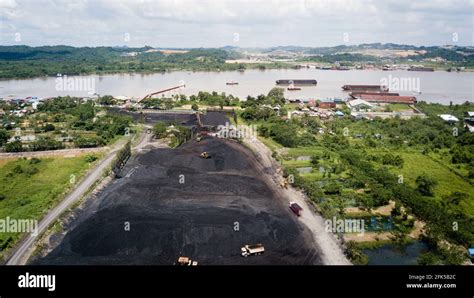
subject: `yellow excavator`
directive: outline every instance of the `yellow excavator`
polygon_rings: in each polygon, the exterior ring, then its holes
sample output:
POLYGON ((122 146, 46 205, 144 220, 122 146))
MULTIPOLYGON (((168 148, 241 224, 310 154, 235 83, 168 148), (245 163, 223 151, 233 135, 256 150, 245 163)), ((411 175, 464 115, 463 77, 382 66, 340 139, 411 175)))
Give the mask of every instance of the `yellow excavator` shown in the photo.
POLYGON ((200 155, 200 157, 206 159, 210 157, 211 156, 207 153, 209 152, 202 152, 200 155))

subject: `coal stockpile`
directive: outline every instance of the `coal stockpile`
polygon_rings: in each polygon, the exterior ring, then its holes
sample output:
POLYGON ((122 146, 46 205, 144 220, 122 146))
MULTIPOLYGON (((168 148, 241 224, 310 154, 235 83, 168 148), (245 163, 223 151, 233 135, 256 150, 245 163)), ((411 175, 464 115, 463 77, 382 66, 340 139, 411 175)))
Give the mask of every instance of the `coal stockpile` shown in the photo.
POLYGON ((251 264, 320 264, 318 252, 313 246, 310 232, 300 224, 283 200, 274 193, 271 188, 261 177, 259 165, 250 151, 235 141, 207 137, 198 142, 192 140, 175 149, 154 149, 144 154, 133 157, 124 168, 124 177, 109 184, 94 201, 86 205, 66 228, 68 232, 48 255, 34 261, 34 264, 140 264, 173 265, 180 256, 187 256, 201 265, 230 264, 240 265, 251 264), (240 249, 243 245, 262 243, 266 249, 262 255, 245 258, 240 255, 240 249), (206 159, 199 157, 204 150, 211 156, 206 159))
POLYGON ((177 124, 187 126, 191 126, 196 125, 197 122, 195 114, 181 114, 161 113, 147 113, 143 115, 146 123, 154 123, 162 121, 165 122, 172 124, 177 124))
POLYGON ((203 123, 207 125, 217 126, 222 125, 224 125, 229 122, 228 118, 225 115, 225 114, 218 112, 208 112, 202 116, 201 117, 203 123))

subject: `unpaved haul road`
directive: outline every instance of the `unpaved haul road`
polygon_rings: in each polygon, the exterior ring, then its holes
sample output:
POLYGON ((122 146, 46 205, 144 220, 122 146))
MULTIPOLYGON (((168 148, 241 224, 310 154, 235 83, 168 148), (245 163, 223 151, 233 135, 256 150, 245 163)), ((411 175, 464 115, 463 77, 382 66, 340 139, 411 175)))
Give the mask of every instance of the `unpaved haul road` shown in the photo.
POLYGON ((25 265, 35 248, 35 242, 40 234, 41 235, 69 206, 77 200, 93 185, 96 180, 100 178, 106 168, 111 165, 113 160, 115 157, 117 152, 121 149, 125 142, 119 142, 97 166, 88 173, 85 177, 66 198, 57 205, 57 206, 47 213, 45 217, 40 221, 36 235, 25 236, 6 263, 8 265, 25 265))
POLYGON ((304 209, 299 219, 313 234, 313 239, 320 252, 321 259, 324 265, 352 265, 345 255, 337 239, 333 233, 326 232, 325 227, 325 220, 320 214, 316 213, 308 203, 307 198, 303 193, 290 186, 286 190, 279 187, 283 177, 275 171, 281 166, 272 158, 271 150, 255 137, 244 138, 244 143, 253 150, 259 161, 265 169, 265 176, 277 187, 274 187, 281 196, 287 199, 289 205, 289 201, 294 201, 304 209))

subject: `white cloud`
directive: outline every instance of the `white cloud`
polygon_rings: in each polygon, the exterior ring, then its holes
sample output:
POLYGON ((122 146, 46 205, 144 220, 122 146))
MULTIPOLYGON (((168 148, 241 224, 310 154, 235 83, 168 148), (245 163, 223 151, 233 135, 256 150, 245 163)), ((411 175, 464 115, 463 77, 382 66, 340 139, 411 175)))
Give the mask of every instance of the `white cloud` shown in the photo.
POLYGON ((460 42, 472 43, 472 0, 441 1, 385 0, 335 0, 233 0, 168 0, 158 1, 136 0, 0 0, 0 32, 1 44, 16 44, 13 38, 15 32, 22 33, 22 43, 33 45, 56 44, 69 44, 78 46, 123 45, 125 32, 130 34, 129 46, 151 45, 165 47, 211 47, 228 45, 247 46, 301 45, 310 46, 322 46, 343 44, 342 35, 348 32, 351 43, 390 42, 413 44, 451 44, 451 31, 458 32, 460 42), (240 34, 240 41, 234 44, 232 35, 236 32, 240 34))

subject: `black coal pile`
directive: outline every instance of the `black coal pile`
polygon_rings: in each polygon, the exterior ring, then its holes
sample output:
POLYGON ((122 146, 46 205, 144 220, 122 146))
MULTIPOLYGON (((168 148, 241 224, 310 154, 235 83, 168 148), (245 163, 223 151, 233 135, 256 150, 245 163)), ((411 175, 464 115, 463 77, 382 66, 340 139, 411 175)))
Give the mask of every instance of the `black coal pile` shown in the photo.
POLYGON ((68 232, 55 249, 43 258, 35 260, 33 264, 148 264, 173 265, 180 256, 187 256, 203 265, 214 264, 320 264, 318 252, 312 245, 312 237, 308 230, 300 224, 283 200, 274 193, 269 185, 262 179, 257 161, 249 150, 235 141, 206 137, 199 142, 191 141, 176 149, 154 149, 144 154, 133 157, 126 166, 123 178, 115 180, 106 187, 95 201, 87 205, 67 227, 68 232), (239 254, 242 245, 262 243, 265 247, 265 254, 244 258, 239 254), (211 156, 206 159, 199 157, 204 150, 211 156))

